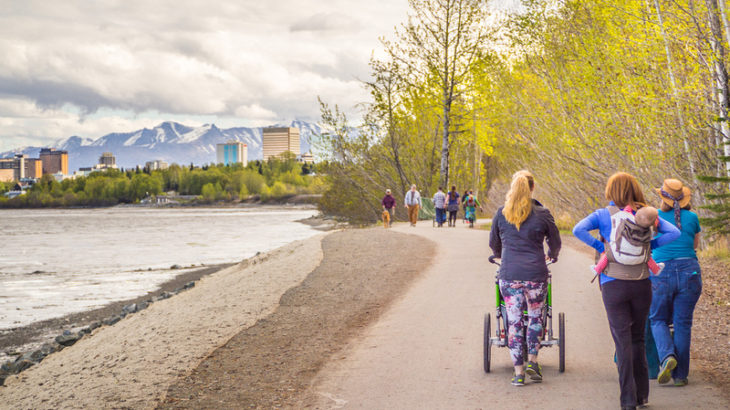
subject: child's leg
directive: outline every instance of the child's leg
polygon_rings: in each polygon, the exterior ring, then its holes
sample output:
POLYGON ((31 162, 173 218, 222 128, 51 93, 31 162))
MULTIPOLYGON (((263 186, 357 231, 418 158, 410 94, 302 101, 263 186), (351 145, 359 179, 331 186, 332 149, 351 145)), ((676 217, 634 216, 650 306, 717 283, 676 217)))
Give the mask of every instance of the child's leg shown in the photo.
POLYGON ((597 263, 596 264, 591 266, 593 272, 597 275, 603 272, 603 271, 606 267, 608 262, 607 259, 606 252, 602 253, 597 263))

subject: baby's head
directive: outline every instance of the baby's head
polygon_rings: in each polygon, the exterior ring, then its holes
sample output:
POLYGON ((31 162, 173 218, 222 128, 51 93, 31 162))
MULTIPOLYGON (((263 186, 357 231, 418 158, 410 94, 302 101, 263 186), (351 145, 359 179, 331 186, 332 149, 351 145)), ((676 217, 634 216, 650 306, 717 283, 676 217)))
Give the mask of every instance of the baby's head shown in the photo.
POLYGON ((638 225, 646 228, 650 227, 654 225, 658 217, 658 213, 656 208, 649 206, 645 206, 638 210, 635 215, 635 220, 638 225))

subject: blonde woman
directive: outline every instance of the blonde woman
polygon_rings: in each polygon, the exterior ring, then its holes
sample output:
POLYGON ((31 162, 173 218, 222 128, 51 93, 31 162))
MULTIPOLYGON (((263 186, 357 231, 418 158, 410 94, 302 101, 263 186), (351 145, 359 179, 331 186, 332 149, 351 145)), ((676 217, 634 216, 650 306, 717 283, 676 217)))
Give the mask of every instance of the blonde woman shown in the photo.
POLYGON ((547 292, 547 278, 548 272, 543 244, 546 239, 549 248, 547 258, 556 261, 561 247, 559 231, 549 210, 532 198, 535 185, 533 176, 530 172, 524 170, 514 173, 504 207, 499 208, 493 218, 490 239, 490 246, 495 256, 502 259, 501 267, 499 271, 499 284, 501 293, 506 305, 509 337, 508 342, 515 373, 512 378, 512 385, 521 386, 525 384, 525 372, 535 382, 542 382, 542 374, 537 358, 540 346, 539 339, 543 327, 541 314, 547 292), (522 318, 524 310, 528 310, 529 322, 527 333, 527 340, 523 340, 522 318), (523 346, 527 344, 528 358, 523 357, 523 346))

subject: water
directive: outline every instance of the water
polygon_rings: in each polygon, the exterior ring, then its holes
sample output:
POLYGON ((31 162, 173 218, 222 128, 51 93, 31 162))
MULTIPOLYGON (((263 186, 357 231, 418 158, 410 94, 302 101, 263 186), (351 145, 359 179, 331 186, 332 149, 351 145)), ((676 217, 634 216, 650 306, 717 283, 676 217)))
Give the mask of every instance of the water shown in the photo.
POLYGON ((319 232, 308 226, 294 221, 312 216, 317 212, 310 209, 259 208, 203 208, 181 209, 118 208, 67 210, 0 210, 0 229, 3 239, 0 249, 0 330, 25 325, 32 322, 99 307, 113 301, 124 300, 142 295, 184 271, 169 269, 176 264, 185 267, 233 262, 276 248, 296 240, 308 238, 319 232))

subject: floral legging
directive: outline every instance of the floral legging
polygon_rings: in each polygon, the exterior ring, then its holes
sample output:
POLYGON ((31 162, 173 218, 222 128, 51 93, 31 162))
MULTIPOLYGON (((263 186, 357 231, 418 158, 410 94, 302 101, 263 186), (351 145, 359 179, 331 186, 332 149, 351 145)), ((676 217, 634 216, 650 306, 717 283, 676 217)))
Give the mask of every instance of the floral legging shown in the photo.
POLYGON ((502 296, 505 302, 507 313, 508 333, 509 337, 508 343, 512 360, 514 366, 523 365, 526 358, 522 357, 524 341, 523 336, 523 313, 526 307, 528 312, 529 324, 527 331, 527 340, 528 354, 537 355, 540 347, 539 339, 543 329, 542 318, 542 311, 547 293, 547 282, 499 280, 499 285, 502 296))

